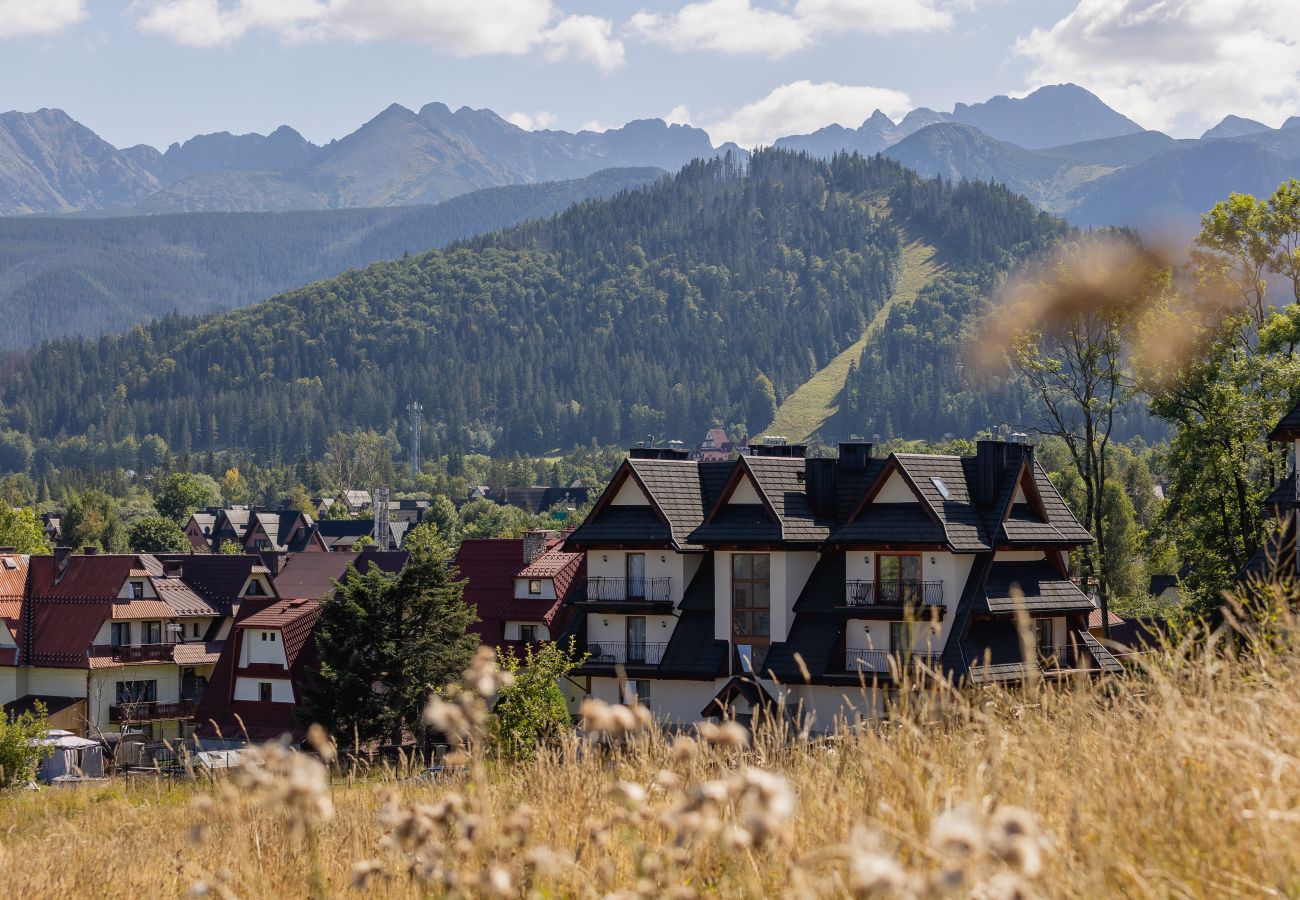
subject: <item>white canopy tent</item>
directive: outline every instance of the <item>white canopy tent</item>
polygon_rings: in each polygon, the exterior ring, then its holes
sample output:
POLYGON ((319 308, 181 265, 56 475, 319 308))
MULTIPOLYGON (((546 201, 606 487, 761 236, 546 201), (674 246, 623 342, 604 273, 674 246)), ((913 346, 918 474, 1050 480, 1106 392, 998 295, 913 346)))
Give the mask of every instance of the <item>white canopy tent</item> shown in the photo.
POLYGON ((53 754, 43 761, 38 772, 38 778, 46 783, 61 780, 73 780, 80 777, 97 778, 104 776, 103 748, 98 742, 79 737, 65 731, 51 731, 46 738, 38 743, 53 747, 53 754))

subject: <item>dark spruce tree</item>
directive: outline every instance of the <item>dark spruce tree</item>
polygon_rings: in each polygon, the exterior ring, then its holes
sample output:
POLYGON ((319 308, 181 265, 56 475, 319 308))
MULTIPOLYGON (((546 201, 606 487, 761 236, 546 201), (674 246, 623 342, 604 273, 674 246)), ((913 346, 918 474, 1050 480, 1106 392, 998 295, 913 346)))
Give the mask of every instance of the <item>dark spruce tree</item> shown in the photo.
POLYGON ((322 724, 342 746, 379 740, 400 746, 404 735, 420 730, 421 715, 431 693, 460 677, 480 641, 466 630, 477 620, 463 599, 463 588, 451 563, 451 551, 431 528, 417 527, 406 538, 411 558, 400 574, 386 573, 373 566, 362 574, 351 568, 335 595, 323 603, 315 634, 320 661, 300 713, 304 721, 322 724))

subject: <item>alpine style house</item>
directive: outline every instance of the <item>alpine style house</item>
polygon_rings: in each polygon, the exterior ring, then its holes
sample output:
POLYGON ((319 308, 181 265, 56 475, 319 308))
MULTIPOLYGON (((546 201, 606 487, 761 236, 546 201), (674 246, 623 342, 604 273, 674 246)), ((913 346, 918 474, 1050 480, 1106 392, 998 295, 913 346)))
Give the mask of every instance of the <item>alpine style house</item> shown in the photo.
POLYGON ((919 662, 967 683, 1019 679, 1032 667, 1065 672, 1119 671, 1119 663, 1086 629, 1094 604, 1068 577, 1068 553, 1092 541, 1048 479, 1027 442, 981 441, 973 457, 902 454, 874 457, 871 443, 840 443, 838 458, 805 458, 805 447, 779 442, 753 446, 750 454, 730 461, 689 461, 681 450, 633 449, 564 549, 586 553, 586 586, 569 632, 590 656, 577 674, 590 678, 592 695, 609 702, 641 702, 665 722, 686 724, 703 716, 749 716, 756 705, 778 704, 822 731, 843 720, 880 714, 903 669, 919 662), (1029 612, 1037 648, 1026 660, 1015 619, 1018 603, 1029 612))

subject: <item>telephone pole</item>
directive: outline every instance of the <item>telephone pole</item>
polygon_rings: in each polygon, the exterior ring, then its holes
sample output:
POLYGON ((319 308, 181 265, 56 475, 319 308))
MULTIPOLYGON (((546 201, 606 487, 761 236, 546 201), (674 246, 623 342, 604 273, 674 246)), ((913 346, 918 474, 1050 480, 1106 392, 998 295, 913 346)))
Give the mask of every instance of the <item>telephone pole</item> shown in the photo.
POLYGON ((423 406, 419 402, 413 400, 406 408, 408 413, 411 436, 410 459, 412 477, 418 477, 421 471, 421 460, 420 449, 423 406))

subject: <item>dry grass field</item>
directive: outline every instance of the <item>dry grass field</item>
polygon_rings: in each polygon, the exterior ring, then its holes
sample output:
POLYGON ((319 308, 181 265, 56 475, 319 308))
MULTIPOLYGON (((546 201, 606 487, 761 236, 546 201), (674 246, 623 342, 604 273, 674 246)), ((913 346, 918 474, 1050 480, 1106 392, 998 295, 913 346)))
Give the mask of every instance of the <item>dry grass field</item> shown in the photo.
POLYGON ((1030 684, 1014 691, 908 693, 889 723, 810 741, 760 728, 751 742, 739 729, 706 727, 689 739, 645 730, 626 710, 588 709, 590 724, 608 733, 601 746, 569 742, 525 765, 474 756, 460 776, 443 783, 326 770, 310 756, 270 752, 265 769, 224 783, 123 785, 13 792, 1 797, 0 858, 12 896, 213 897, 379 896, 620 897, 703 896, 1213 897, 1300 896, 1300 653, 1283 636, 1154 656, 1140 673, 1102 684, 1030 684))

